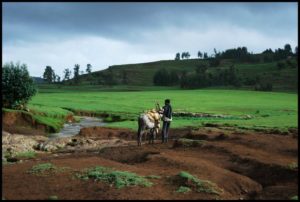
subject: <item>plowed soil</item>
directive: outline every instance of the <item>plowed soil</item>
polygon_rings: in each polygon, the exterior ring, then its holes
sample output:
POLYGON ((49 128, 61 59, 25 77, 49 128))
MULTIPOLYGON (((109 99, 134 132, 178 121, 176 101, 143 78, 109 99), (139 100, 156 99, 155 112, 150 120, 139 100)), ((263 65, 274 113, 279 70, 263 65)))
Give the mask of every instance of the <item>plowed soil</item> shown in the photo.
POLYGON ((291 165, 298 165, 298 133, 286 135, 257 133, 252 132, 213 128, 203 128, 198 130, 184 129, 170 130, 170 141, 166 144, 161 144, 159 137, 153 145, 144 140, 142 147, 136 146, 136 132, 123 129, 114 129, 96 127, 83 129, 79 135, 97 140, 102 139, 120 138, 132 142, 130 146, 108 147, 99 150, 81 151, 69 153, 63 153, 41 154, 36 158, 13 164, 3 165, 3 198, 8 199, 47 199, 51 196, 56 196, 60 199, 93 199, 97 200, 112 199, 231 199, 289 199, 293 196, 298 195, 298 168, 291 165), (117 170, 133 172, 143 176, 154 175, 162 177, 158 179, 149 179, 154 183, 152 187, 143 187, 137 186, 118 189, 108 183, 91 180, 81 180, 74 177, 76 172, 95 166, 103 166, 112 167, 117 170), (209 180, 215 184, 224 191, 219 195, 193 191, 185 193, 175 192, 180 185, 171 180, 173 176, 177 175, 180 171, 186 171, 200 179, 209 180), (26 172, 35 165, 49 162, 59 167, 70 167, 64 171, 42 176, 36 175, 26 172), (178 144, 178 138, 188 138, 194 140, 205 140, 204 144, 194 145, 178 144))

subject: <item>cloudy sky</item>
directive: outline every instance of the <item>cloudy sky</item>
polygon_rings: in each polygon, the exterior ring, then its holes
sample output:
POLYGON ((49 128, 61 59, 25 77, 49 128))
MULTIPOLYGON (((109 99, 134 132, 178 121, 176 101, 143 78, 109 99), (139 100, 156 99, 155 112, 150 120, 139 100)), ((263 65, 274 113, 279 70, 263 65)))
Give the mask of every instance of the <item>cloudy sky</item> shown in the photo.
POLYGON ((64 68, 69 68, 73 70, 74 64, 80 64, 81 70, 85 70, 87 63, 91 63, 94 71, 104 69, 111 65, 146 62, 161 60, 174 59, 176 52, 190 51, 191 58, 195 58, 198 50, 212 54, 214 48, 220 51, 241 46, 246 46, 250 52, 257 53, 269 48, 275 49, 281 47, 288 43, 294 48, 298 42, 297 3, 200 3, 111 3, 2 3, 3 18, 2 25, 3 35, 2 56, 4 62, 12 61, 26 63, 32 76, 42 76, 46 65, 52 66, 56 74, 62 76, 64 68))

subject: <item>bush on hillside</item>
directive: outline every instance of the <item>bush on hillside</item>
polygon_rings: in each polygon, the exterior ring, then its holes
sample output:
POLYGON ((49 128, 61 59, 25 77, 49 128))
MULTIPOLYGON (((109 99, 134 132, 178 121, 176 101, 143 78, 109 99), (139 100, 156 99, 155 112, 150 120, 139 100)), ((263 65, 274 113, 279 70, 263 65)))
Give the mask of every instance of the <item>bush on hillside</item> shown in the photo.
POLYGON ((30 99, 37 91, 35 84, 33 80, 29 75, 26 64, 24 64, 20 65, 19 63, 15 64, 13 62, 9 63, 6 63, 2 68, 2 93, 3 107, 15 109, 23 109, 27 103, 30 99))
POLYGON ((270 83, 260 83, 256 85, 255 88, 256 91, 272 91, 273 89, 273 85, 270 83))
POLYGON ((277 65, 278 69, 280 70, 285 68, 286 66, 284 62, 278 62, 277 65))

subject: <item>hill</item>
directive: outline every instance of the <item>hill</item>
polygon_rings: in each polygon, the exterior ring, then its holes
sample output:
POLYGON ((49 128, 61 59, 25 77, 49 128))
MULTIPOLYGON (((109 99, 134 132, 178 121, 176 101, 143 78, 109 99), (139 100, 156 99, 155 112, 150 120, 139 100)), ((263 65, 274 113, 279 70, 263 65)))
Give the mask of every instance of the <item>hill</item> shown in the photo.
MULTIPOLYGON (((153 86, 153 78, 155 73, 159 70, 163 68, 169 71, 174 71, 180 77, 184 71, 188 74, 192 74, 196 72, 196 68, 201 65, 205 65, 209 68, 205 71, 213 75, 223 70, 229 69, 230 67, 234 65, 238 76, 241 80, 242 88, 254 89, 255 82, 258 78, 261 81, 267 81, 273 85, 273 91, 297 91, 298 87, 298 64, 295 57, 289 59, 273 62, 238 62, 237 60, 229 59, 222 59, 217 66, 213 62, 213 58, 205 59, 195 59, 173 60, 164 60, 152 62, 134 64, 114 65, 104 70, 93 72, 89 75, 85 74, 80 76, 80 84, 105 85, 122 85, 145 86, 153 86), (283 64, 283 67, 279 67, 279 63, 283 64)), ((222 87, 222 85, 215 84, 214 87, 222 87)), ((68 81, 72 83, 72 80, 68 81)), ((178 82, 177 86, 179 86, 178 82)))

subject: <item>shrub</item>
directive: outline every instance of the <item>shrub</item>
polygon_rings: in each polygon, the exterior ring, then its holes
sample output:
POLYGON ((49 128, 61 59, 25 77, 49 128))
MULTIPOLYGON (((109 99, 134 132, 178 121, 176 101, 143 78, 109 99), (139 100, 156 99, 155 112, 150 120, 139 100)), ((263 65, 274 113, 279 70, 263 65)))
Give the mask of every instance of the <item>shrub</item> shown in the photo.
POLYGON ((256 85, 255 86, 255 90, 258 91, 272 91, 273 89, 273 85, 270 83, 260 83, 256 85))
POLYGON ((278 62, 277 65, 278 69, 280 70, 285 68, 286 67, 284 62, 278 62))
POLYGON ((27 103, 30 99, 37 91, 35 84, 32 78, 30 77, 25 64, 20 65, 19 63, 15 64, 12 62, 10 63, 6 63, 2 68, 2 93, 3 107, 11 108, 16 109, 23 109, 27 103))

